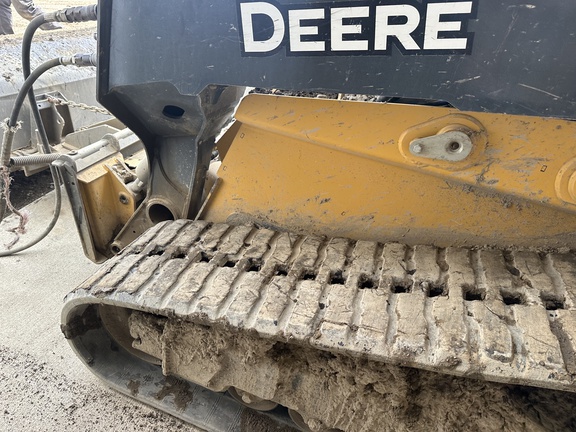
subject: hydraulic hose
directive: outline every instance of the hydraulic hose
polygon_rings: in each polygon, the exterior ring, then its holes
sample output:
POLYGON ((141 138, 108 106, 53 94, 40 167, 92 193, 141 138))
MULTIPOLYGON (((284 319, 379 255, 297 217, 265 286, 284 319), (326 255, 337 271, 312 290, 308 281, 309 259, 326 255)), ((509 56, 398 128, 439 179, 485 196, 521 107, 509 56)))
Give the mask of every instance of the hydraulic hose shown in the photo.
MULTIPOLYGON (((22 44, 22 65, 24 78, 27 79, 31 74, 30 57, 33 37, 38 28, 44 24, 50 22, 69 22, 67 23, 90 21, 97 19, 97 5, 89 5, 91 6, 74 7, 66 8, 55 12, 45 13, 36 17, 30 22, 25 31, 22 44)), ((32 86, 31 85, 27 92, 30 105, 34 120, 37 126, 43 153, 47 154, 51 153, 51 148, 48 139, 35 98, 32 86)), ((58 174, 55 168, 51 166, 50 168, 57 196, 60 193, 60 183, 58 174)), ((0 202, 0 221, 3 220, 5 209, 3 202, 0 202)), ((1 161, 3 166, 8 165, 1 161)), ((54 212, 59 214, 59 210, 54 212)))
MULTIPOLYGON (((18 118, 26 96, 31 90, 37 79, 44 73, 54 67, 62 65, 95 66, 96 60, 94 55, 77 54, 71 57, 61 57, 49 60, 43 63, 30 74, 26 79, 16 98, 10 117, 7 122, 2 145, 0 167, 9 167, 11 151, 14 135, 18 127, 18 118)), ((51 221, 44 231, 36 238, 32 241, 22 246, 6 251, 0 251, 0 257, 10 255, 24 250, 36 244, 48 235, 56 223, 59 217, 61 206, 61 196, 60 183, 56 169, 51 166, 51 172, 54 182, 56 196, 54 213, 51 221)), ((38 113, 37 127, 42 130, 39 135, 42 137, 42 132, 46 135, 42 123, 35 101, 31 105, 38 113)), ((5 213, 6 205, 3 196, 0 202, 0 222, 3 218, 5 213)), ((50 147, 47 137, 45 143, 50 153, 50 147)), ((5 184, 4 187, 8 188, 9 184, 5 184)))
MULTIPOLYGON (((31 89, 36 80, 48 70, 62 64, 61 58, 54 58, 43 63, 35 69, 33 73, 29 74, 26 79, 15 100, 9 121, 8 126, 14 128, 17 124, 18 119, 25 97, 31 89)), ((36 106, 36 101, 34 101, 34 106, 36 106)))
MULTIPOLYGON (((35 33, 40 26, 49 22, 63 22, 70 23, 92 21, 97 20, 97 5, 88 5, 90 6, 72 7, 49 13, 45 13, 36 17, 30 22, 25 31, 22 44, 22 65, 24 78, 27 79, 31 74, 30 58, 32 41, 35 33)), ((27 93, 35 122, 37 126, 44 154, 52 153, 49 142, 36 102, 34 93, 31 86, 27 93)), ((56 170, 52 167, 50 167, 55 187, 55 189, 59 189, 59 181, 56 170)), ((2 219, 2 214, 0 209, 0 222, 2 219)))
MULTIPOLYGON (((46 13, 34 18, 27 27, 23 36, 22 51, 22 59, 23 73, 26 80, 31 76, 30 56, 33 37, 36 31, 42 24, 50 22, 64 22, 68 23, 92 21, 97 20, 97 5, 66 8, 55 12, 46 13)), ((52 153, 49 142, 34 95, 32 84, 36 81, 37 77, 31 83, 24 93, 20 91, 18 96, 21 100, 17 109, 15 104, 8 126, 4 135, 3 144, 0 155, 0 167, 8 167, 13 139, 17 126, 17 119, 25 96, 27 93, 35 122, 37 127, 44 154, 52 153)), ((59 176, 55 167, 50 167, 56 195, 54 213, 52 220, 46 229, 38 238, 26 245, 6 252, 0 252, 0 257, 19 252, 34 245, 44 238, 51 230, 59 218, 61 206, 61 192, 59 176)), ((6 208, 4 198, 0 196, 0 222, 4 219, 6 208)), ((96 66, 95 58, 91 57, 91 65, 96 66)))
MULTIPOLYGON (((62 198, 61 193, 59 179, 57 184, 55 181, 55 189, 56 197, 55 195, 54 213, 52 219, 48 225, 41 234, 31 241, 25 244, 20 246, 14 247, 8 250, 0 251, 0 257, 9 256, 23 251, 35 245, 44 239, 51 231, 57 222, 59 218, 61 207, 62 198)), ((53 179, 58 179, 58 175, 54 167, 50 167, 53 179)))
MULTIPOLYGON (((61 64, 59 58, 58 58, 47 61, 40 66, 26 79, 15 100, 11 114, 5 127, 6 128, 3 139, 3 144, 1 154, 0 167, 6 167, 9 165, 12 146, 14 135, 18 127, 18 118, 25 98, 28 92, 32 87, 33 83, 44 73, 50 69, 61 64)), ((0 221, 2 221, 4 217, 6 209, 6 203, 3 195, 0 199, 0 221)), ((4 188, 7 189, 9 185, 4 185, 4 188)), ((37 106, 35 102, 33 106, 37 106)))

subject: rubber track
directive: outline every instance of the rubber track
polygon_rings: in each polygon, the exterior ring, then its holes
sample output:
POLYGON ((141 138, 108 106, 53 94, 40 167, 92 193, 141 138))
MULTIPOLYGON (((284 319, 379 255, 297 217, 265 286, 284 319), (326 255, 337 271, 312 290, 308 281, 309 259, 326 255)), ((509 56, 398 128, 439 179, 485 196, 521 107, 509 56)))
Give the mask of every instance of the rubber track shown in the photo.
POLYGON ((461 376, 466 375, 496 381, 575 391, 576 353, 576 257, 572 254, 553 254, 415 246, 301 236, 259 228, 180 220, 157 225, 103 266, 68 297, 76 305, 103 302, 207 324, 224 321, 241 329, 256 330, 261 337, 308 345, 318 349, 461 376))

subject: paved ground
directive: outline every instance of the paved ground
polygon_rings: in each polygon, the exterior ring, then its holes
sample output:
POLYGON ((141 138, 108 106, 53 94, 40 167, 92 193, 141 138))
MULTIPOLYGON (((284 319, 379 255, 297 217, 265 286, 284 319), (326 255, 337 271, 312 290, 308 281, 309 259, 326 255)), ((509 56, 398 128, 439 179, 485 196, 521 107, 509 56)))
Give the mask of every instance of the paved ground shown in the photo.
MULTIPOLYGON (((45 431, 80 430, 105 431, 121 429, 125 432, 167 430, 198 431, 169 416, 164 415, 124 397, 104 387, 75 357, 59 330, 60 312, 64 295, 98 267, 85 258, 72 219, 70 209, 65 205, 60 220, 52 233, 40 244, 15 256, 0 258, 0 431, 45 431)), ((52 212, 53 192, 28 207, 32 214, 30 233, 22 241, 43 229, 52 212)), ((5 230, 6 226, 15 224, 11 217, 0 224, 0 249, 12 238, 5 230)))

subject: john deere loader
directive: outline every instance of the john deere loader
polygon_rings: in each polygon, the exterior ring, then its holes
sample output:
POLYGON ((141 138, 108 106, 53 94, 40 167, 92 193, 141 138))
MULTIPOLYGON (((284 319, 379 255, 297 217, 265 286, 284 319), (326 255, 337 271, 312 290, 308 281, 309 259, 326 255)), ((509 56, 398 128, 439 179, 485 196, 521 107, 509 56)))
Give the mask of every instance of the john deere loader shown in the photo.
POLYGON ((343 431, 576 430, 576 132, 576 3, 567 0, 499 1, 379 0, 187 0, 99 0, 97 92, 99 102, 140 138, 145 150, 127 161, 119 154, 84 171, 59 166, 87 255, 104 266, 67 296, 62 316, 62 332, 89 369, 116 389, 210 431, 343 431))

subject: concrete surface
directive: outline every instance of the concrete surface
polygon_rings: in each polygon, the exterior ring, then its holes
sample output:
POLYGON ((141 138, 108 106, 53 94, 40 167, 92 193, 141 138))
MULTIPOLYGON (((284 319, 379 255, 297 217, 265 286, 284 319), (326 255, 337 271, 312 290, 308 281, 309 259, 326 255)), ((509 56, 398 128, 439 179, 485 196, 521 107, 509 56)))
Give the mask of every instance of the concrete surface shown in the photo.
MULTIPOLYGON (((83 430, 100 431, 120 430, 124 432, 166 430, 195 431, 199 430, 114 392, 106 387, 75 357, 59 329, 63 297, 98 267, 85 258, 72 218, 71 212, 66 201, 60 220, 49 237, 31 249, 11 257, 0 257, 0 431, 44 431, 83 430)), ((25 242, 43 229, 52 214, 53 192, 27 207, 31 214, 29 232, 21 241, 25 242)), ((0 251, 12 238, 5 228, 14 226, 15 219, 11 217, 0 223, 0 251)))

